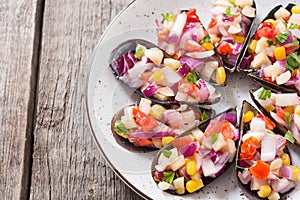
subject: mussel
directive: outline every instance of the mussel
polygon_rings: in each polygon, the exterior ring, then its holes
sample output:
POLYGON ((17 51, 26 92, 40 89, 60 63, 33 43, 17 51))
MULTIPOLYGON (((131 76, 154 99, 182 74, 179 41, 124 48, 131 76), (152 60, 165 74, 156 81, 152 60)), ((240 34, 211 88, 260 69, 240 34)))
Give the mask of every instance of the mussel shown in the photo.
POLYGON ((204 66, 205 61, 196 59, 185 57, 185 62, 171 58, 162 50, 155 45, 147 41, 139 39, 132 39, 121 44, 111 53, 110 62, 110 66, 117 78, 125 83, 132 88, 143 97, 149 98, 154 102, 162 104, 166 104, 187 103, 196 105, 197 104, 213 104, 221 100, 222 94, 216 90, 213 86, 202 78, 197 70, 191 67, 190 62, 198 62, 198 66, 204 66))
POLYGON ((118 111, 113 117, 111 124, 111 129, 114 137, 118 144, 130 151, 135 152, 146 152, 156 150, 167 144, 172 139, 187 130, 198 125, 199 123, 208 119, 215 115, 215 111, 210 108, 202 107, 195 107, 185 104, 160 105, 150 101, 149 99, 141 98, 140 102, 137 104, 130 105, 118 111))
POLYGON ((259 83, 266 87, 270 87, 283 92, 299 92, 300 80, 299 82, 300 74, 298 69, 300 66, 300 61, 299 54, 300 50, 299 41, 300 36, 298 26, 300 23, 299 16, 291 11, 295 4, 290 4, 284 8, 281 4, 272 9, 258 27, 256 32, 249 43, 244 57, 250 62, 244 62, 244 65, 239 68, 241 70, 250 72, 249 76, 259 83))
POLYGON ((231 108, 214 117, 199 124, 199 126, 187 131, 179 136, 158 152, 152 163, 152 175, 154 180, 160 189, 169 193, 177 195, 182 195, 196 192, 215 180, 229 168, 235 157, 239 135, 237 124, 237 114, 235 108, 231 108))
POLYGON ((213 16, 208 26, 208 31, 218 53, 221 57, 224 64, 225 68, 231 72, 243 65, 247 58, 244 58, 244 54, 248 41, 249 41, 254 20, 256 16, 256 6, 255 1, 230 1, 225 0, 221 1, 216 1, 212 3, 214 7, 211 11, 213 16))
POLYGON ((286 145, 287 143, 285 138, 278 134, 278 131, 273 123, 265 116, 259 113, 260 112, 245 100, 243 103, 240 120, 240 134, 241 136, 239 146, 236 157, 236 177, 238 185, 244 194, 250 199, 262 199, 266 198, 273 199, 279 199, 283 198, 296 187, 296 182, 297 176, 293 170, 294 169, 299 170, 297 167, 292 165, 289 151, 286 145))
POLYGON ((285 136, 291 143, 295 143, 300 146, 300 135, 299 131, 300 125, 300 117, 298 113, 300 110, 300 99, 296 93, 277 93, 279 91, 262 88, 257 89, 259 90, 250 90, 250 95, 252 99, 256 105, 264 115, 268 116, 276 125, 281 134, 285 136))

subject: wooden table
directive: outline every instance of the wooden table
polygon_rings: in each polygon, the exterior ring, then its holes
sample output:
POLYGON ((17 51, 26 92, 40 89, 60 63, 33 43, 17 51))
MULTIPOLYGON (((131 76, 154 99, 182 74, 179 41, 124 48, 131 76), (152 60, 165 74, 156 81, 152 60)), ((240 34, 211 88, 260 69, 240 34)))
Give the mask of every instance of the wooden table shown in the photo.
POLYGON ((0 6, 0 67, 1 71, 0 86, 0 101, 1 105, 0 120, 1 124, 0 145, 0 199, 121 199, 141 199, 132 191, 115 175, 101 155, 91 134, 86 114, 85 101, 86 83, 89 70, 89 60, 94 48, 102 33, 117 13, 132 0, 46 0, 2 0, 0 6))

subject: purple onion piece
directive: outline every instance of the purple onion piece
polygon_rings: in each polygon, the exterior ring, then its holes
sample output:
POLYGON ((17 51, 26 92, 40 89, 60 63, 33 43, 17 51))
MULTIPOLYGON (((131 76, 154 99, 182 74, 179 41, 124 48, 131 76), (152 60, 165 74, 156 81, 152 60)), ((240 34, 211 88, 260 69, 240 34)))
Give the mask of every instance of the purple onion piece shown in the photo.
POLYGON ((158 89, 158 87, 156 83, 154 82, 149 85, 143 90, 143 95, 144 93, 145 97, 149 97, 153 96, 158 89))
POLYGON ((231 124, 235 125, 237 122, 237 115, 234 113, 227 113, 223 114, 220 118, 219 121, 226 120, 230 122, 231 124))

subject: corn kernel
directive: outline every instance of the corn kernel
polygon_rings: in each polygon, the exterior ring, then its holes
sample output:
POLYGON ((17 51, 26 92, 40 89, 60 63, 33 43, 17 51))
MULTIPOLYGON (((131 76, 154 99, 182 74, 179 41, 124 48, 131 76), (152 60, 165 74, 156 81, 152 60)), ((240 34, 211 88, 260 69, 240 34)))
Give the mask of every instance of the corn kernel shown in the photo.
POLYGON ((273 28, 277 26, 276 20, 272 19, 268 19, 263 22, 268 22, 272 23, 273 27, 273 28))
POLYGON ((149 112, 150 116, 151 116, 156 119, 159 120, 161 120, 163 115, 163 113, 166 109, 166 108, 158 104, 153 104, 155 105, 151 106, 150 110, 150 114, 149 112))
POLYGON ((176 191, 177 194, 181 195, 185 193, 185 189, 183 188, 177 188, 176 191))
POLYGON ((216 71, 216 83, 219 84, 224 84, 226 80, 226 75, 225 68, 223 67, 218 67, 216 71))
POLYGON ((247 111, 243 116, 243 122, 246 123, 250 122, 254 117, 254 113, 251 111, 247 111))
POLYGON ((251 54, 253 54, 255 51, 257 44, 258 41, 254 39, 250 42, 250 43, 248 47, 248 52, 251 54))
POLYGON ((294 113, 294 107, 292 106, 286 106, 284 109, 284 110, 289 112, 290 113, 294 113))
POLYGON ((294 166, 291 165, 292 170, 293 168, 294 174, 294 179, 292 180, 296 181, 298 179, 300 171, 298 167, 294 166))
POLYGON ((162 140, 162 145, 164 146, 168 144, 169 143, 174 140, 174 137, 170 136, 166 137, 163 137, 162 140))
POLYGON ((197 169, 195 160, 190 160, 192 161, 186 162, 186 166, 187 174, 191 176, 192 176, 196 173, 197 169))
POLYGON ((155 82, 159 82, 163 80, 164 79, 164 75, 162 70, 158 69, 160 70, 158 70, 152 74, 152 80, 155 82))
POLYGON ((214 38, 213 42, 214 44, 218 43, 221 39, 222 38, 217 37, 215 38, 214 38))
POLYGON ((275 106, 272 104, 271 104, 266 107, 265 108, 267 112, 270 112, 275 110, 275 106))
POLYGON ((235 43, 244 43, 245 39, 245 37, 241 36, 236 36, 235 39, 235 43))
POLYGON ((192 193, 200 189, 204 186, 202 179, 198 180, 191 180, 187 181, 186 186, 187 191, 190 193, 192 193))
POLYGON ((290 164, 290 158, 288 154, 287 153, 283 153, 281 156, 281 158, 283 162, 283 164, 289 166, 290 164))
POLYGON ((285 47, 281 46, 283 47, 276 47, 274 50, 274 55, 277 61, 278 60, 285 60, 286 58, 286 52, 285 47))
POLYGON ((271 187, 269 186, 271 185, 263 185, 259 187, 259 191, 257 192, 259 197, 264 198, 268 197, 270 195, 272 191, 271 187))
POLYGON ((213 50, 214 48, 214 46, 209 42, 207 42, 200 45, 206 50, 209 51, 209 50, 213 50))
POLYGON ((300 5, 295 5, 297 6, 293 6, 291 10, 292 13, 295 14, 300 14, 300 5))

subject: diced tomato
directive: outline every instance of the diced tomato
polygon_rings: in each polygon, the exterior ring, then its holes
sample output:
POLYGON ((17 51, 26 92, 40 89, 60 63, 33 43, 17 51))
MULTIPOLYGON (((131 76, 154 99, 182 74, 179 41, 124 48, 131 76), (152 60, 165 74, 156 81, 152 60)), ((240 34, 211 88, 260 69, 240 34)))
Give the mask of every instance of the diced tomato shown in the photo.
POLYGON ((227 120, 223 120, 222 123, 222 133, 224 137, 225 140, 229 139, 233 139, 234 137, 233 130, 231 128, 230 124, 227 120))
POLYGON ((154 146, 154 143, 148 139, 140 139, 138 140, 137 140, 133 142, 134 146, 139 147, 149 147, 154 146))
POLYGON ((208 29, 213 28, 215 26, 217 26, 215 25, 219 22, 218 21, 216 18, 212 18, 208 26, 208 29))
POLYGON ((268 27, 263 27, 263 26, 257 30, 256 34, 256 38, 258 41, 261 37, 265 37, 269 39, 270 40, 275 41, 276 36, 278 32, 278 30, 277 29, 273 29, 268 27))
POLYGON ((300 48, 299 44, 298 46, 293 46, 285 48, 286 52, 287 56, 288 55, 294 52, 300 48))
POLYGON ((262 25, 262 27, 267 27, 272 29, 273 27, 273 23, 269 22, 263 22, 262 25))
POLYGON ((185 137, 175 138, 172 142, 173 146, 179 150, 183 147, 193 142, 193 139, 189 136, 183 136, 185 137))
POLYGON ((152 130, 156 127, 158 126, 158 125, 157 121, 145 113, 135 108, 133 108, 133 114, 135 118, 137 125, 138 123, 140 127, 141 126, 143 132, 147 132, 146 133, 152 130))
POLYGON ((260 160, 258 160, 256 164, 252 167, 250 167, 250 173, 258 179, 262 180, 266 180, 268 178, 270 171, 270 166, 266 163, 260 160))
POLYGON ((271 83, 276 83, 276 80, 274 80, 273 82, 272 77, 263 77, 263 79, 271 83))
POLYGON ((284 120, 285 113, 287 112, 287 111, 279 107, 277 109, 276 115, 283 120, 284 120))
POLYGON ((180 92, 187 94, 192 94, 195 90, 196 89, 194 84, 185 82, 183 82, 179 84, 178 89, 180 92))
POLYGON ((205 131, 205 136, 210 136, 215 133, 221 133, 222 131, 222 127, 223 123, 219 121, 215 120, 211 120, 205 131))
POLYGON ((178 50, 178 52, 177 50, 173 56, 174 59, 178 60, 185 54, 184 50, 178 50))
POLYGON ((219 54, 220 54, 222 55, 231 53, 233 50, 229 43, 225 42, 221 44, 220 45, 217 49, 219 54))
POLYGON ((261 114, 257 114, 259 115, 255 116, 264 120, 266 124, 266 129, 271 130, 273 130, 275 128, 275 124, 267 117, 261 114))
POLYGON ((240 158, 243 160, 252 160, 256 152, 256 149, 260 147, 260 142, 257 138, 253 137, 250 137, 242 143, 241 148, 240 158))
POLYGON ((186 13, 187 15, 187 21, 186 19, 187 23, 194 22, 199 22, 200 21, 198 16, 196 14, 196 9, 194 8, 192 9, 191 9, 186 13))

